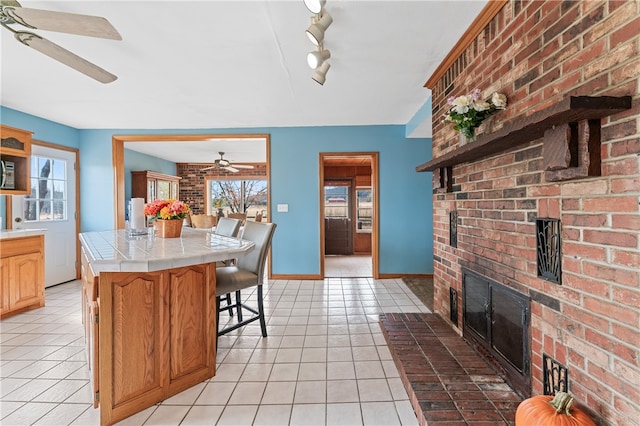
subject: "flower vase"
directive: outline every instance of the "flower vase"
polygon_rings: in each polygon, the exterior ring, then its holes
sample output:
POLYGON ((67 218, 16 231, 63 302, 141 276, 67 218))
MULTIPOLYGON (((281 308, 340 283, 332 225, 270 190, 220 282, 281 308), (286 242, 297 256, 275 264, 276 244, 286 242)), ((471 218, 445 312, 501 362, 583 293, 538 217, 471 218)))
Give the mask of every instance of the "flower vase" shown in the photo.
POLYGON ((474 133, 474 135, 470 137, 462 132, 459 132, 459 146, 463 146, 476 140, 476 136, 474 133))
POLYGON ((165 220, 159 219, 154 221, 154 232, 156 237, 165 238, 175 238, 180 237, 183 225, 183 219, 175 219, 165 220))

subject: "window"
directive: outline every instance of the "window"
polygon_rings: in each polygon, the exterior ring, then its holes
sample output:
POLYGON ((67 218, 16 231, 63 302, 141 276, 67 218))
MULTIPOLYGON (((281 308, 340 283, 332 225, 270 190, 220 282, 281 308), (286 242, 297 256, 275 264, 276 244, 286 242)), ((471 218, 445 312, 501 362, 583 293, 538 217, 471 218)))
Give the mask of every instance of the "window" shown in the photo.
POLYGON ((27 221, 58 221, 67 220, 67 161, 60 159, 35 155, 31 155, 31 175, 30 179, 31 189, 31 193, 24 197, 23 212, 24 210, 23 218, 27 221))
POLYGON ((356 217, 357 225, 356 232, 361 233, 371 233, 372 231, 373 205, 372 207, 372 191, 371 187, 356 187, 356 217))
POLYGON ((349 212, 349 191, 351 182, 331 182, 331 184, 324 187, 324 198, 325 218, 350 218, 351 216, 349 212))
POLYGON ((206 179, 207 188, 206 209, 206 214, 214 214, 221 210, 225 216, 231 213, 245 213, 247 218, 254 219, 259 215, 265 220, 267 212, 267 180, 224 180, 206 179))

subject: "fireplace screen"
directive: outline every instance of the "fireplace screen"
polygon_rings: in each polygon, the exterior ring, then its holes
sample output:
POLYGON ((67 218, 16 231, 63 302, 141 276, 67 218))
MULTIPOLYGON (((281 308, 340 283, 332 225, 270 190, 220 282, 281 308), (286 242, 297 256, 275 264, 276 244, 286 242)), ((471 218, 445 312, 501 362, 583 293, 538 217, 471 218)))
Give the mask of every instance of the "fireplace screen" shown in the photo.
POLYGON ((528 297, 494 281, 468 270, 463 269, 463 326, 464 336, 479 345, 498 369, 502 370, 510 384, 524 396, 528 396, 530 392, 530 360, 529 337, 529 301, 528 297))
POLYGON ((560 235, 560 220, 556 219, 542 218, 538 218, 536 222, 537 264, 538 276, 549 281, 560 284, 561 282, 561 252, 560 248, 561 244, 560 235))

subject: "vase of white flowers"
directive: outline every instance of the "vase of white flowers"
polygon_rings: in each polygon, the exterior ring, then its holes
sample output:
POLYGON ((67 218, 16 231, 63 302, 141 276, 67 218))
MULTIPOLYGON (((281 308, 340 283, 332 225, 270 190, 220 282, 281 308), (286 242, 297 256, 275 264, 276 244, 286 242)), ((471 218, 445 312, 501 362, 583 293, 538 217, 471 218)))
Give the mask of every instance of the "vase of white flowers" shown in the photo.
POLYGON ((488 101, 480 100, 480 89, 474 89, 470 94, 457 97, 450 97, 447 101, 451 108, 445 117, 445 122, 454 124, 453 128, 460 132, 460 142, 467 142, 475 140, 475 131, 485 119, 494 113, 499 110, 505 109, 507 104, 507 99, 505 95, 500 93, 495 92, 488 101))

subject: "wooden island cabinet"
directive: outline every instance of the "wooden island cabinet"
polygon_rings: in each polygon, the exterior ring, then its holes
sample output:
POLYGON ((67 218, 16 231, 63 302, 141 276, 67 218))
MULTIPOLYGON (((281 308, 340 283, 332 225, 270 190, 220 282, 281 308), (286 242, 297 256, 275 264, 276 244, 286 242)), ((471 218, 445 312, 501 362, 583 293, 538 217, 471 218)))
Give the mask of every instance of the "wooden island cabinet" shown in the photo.
POLYGON ((0 319, 28 310, 43 307, 45 303, 44 290, 44 231, 3 231, 0 240, 0 319))
POLYGON ((92 372, 92 382, 95 398, 94 406, 100 406, 101 425, 110 425, 195 385, 215 375, 216 343, 215 261, 240 256, 253 248, 254 243, 184 228, 181 238, 157 238, 152 235, 130 237, 125 230, 84 233, 80 235, 83 248, 83 307, 88 358, 92 372))

